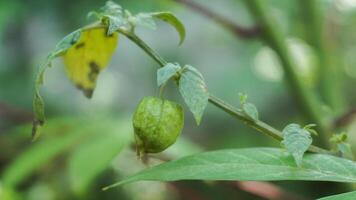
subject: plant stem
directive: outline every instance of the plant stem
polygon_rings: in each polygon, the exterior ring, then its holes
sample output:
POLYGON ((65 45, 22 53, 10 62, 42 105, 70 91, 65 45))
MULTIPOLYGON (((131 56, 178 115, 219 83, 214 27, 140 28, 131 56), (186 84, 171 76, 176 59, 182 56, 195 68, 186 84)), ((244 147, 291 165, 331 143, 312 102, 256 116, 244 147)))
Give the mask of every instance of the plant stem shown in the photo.
POLYGON ((292 94, 296 100, 298 105, 304 113, 309 121, 318 124, 318 128, 322 135, 324 135, 323 140, 319 142, 326 147, 328 143, 326 139, 328 131, 328 127, 326 122, 321 114, 321 103, 316 96, 316 95, 309 90, 298 76, 297 71, 296 72, 297 67, 293 61, 287 45, 284 39, 283 35, 275 21, 267 9, 264 0, 245 0, 245 1, 249 8, 256 18, 260 24, 262 28, 263 36, 264 40, 274 49, 280 58, 284 71, 286 75, 286 80, 292 94))
POLYGON ((256 38, 260 36, 261 30, 260 32, 260 27, 256 26, 255 26, 248 28, 243 27, 224 17, 215 13, 208 9, 190 0, 174 0, 177 2, 184 5, 201 14, 209 18, 225 28, 230 31, 237 36, 241 38, 248 39, 252 39, 256 38))
POLYGON ((315 0, 300 0, 300 9, 302 13, 306 27, 307 33, 306 33, 308 43, 314 47, 316 51, 319 61, 318 74, 320 74, 320 89, 321 95, 323 99, 332 109, 338 113, 343 110, 345 102, 344 102, 340 91, 343 91, 339 88, 341 87, 339 78, 340 72, 336 68, 335 61, 330 54, 331 53, 326 46, 326 43, 324 42, 323 27, 322 13, 318 6, 318 2, 315 0))
POLYGON ((344 127, 350 124, 356 116, 356 108, 351 108, 351 109, 336 118, 333 123, 334 129, 338 129, 339 128, 344 127))
POLYGON ((159 88, 159 98, 163 98, 163 95, 166 83, 163 83, 159 88))
MULTIPOLYGON (((223 110, 229 114, 242 121, 247 125, 262 133, 267 135, 277 140, 278 141, 282 141, 283 139, 283 133, 271 126, 259 120, 252 120, 245 115, 241 110, 236 108, 220 99, 212 95, 210 95, 209 100, 210 103, 223 110)), ((311 152, 329 154, 333 154, 333 153, 329 151, 313 145, 312 144, 308 150, 311 152)))
MULTIPOLYGON (((279 141, 283 140, 283 135, 280 131, 265 123, 259 120, 252 120, 248 117, 240 110, 225 102, 217 97, 210 95, 209 98, 209 102, 239 120, 240 120, 249 126, 264 134, 265 134, 279 141)), ((140 47, 162 67, 168 63, 160 55, 151 48, 142 40, 134 34, 124 29, 119 29, 118 31, 128 37, 129 39, 140 47)), ((328 154, 334 154, 329 151, 312 145, 309 149, 310 152, 328 154)))

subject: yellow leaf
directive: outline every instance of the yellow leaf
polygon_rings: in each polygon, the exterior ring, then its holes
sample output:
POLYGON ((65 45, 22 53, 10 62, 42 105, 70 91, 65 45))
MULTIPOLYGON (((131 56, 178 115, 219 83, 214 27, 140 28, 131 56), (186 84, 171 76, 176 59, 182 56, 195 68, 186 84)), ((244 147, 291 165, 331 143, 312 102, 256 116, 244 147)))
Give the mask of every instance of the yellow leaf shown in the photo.
POLYGON ((111 35, 107 35, 105 29, 93 29, 82 32, 80 37, 78 41, 71 47, 67 51, 64 55, 64 62, 66 69, 67 74, 69 78, 75 85, 78 89, 82 90, 86 97, 91 98, 96 85, 96 81, 99 73, 107 66, 117 45, 118 37, 118 33, 114 33, 111 35))

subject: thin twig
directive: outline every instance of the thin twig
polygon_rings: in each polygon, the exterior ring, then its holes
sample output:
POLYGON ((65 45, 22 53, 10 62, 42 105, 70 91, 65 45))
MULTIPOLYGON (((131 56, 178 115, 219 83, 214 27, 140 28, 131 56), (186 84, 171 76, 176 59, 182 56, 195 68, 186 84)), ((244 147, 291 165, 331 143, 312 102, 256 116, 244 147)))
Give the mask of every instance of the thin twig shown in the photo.
POLYGON ((229 30, 236 35, 241 38, 248 39, 252 39, 258 37, 260 34, 260 27, 256 26, 249 28, 242 27, 238 25, 230 20, 210 10, 190 0, 174 0, 177 2, 188 7, 197 12, 213 20, 224 27, 229 30))
POLYGON ((32 121, 33 117, 33 116, 30 112, 11 106, 7 104, 3 103, 0 102, 0 119, 3 118, 17 122, 28 122, 32 121))
POLYGON ((345 126, 351 122, 352 120, 356 118, 356 108, 354 108, 350 110, 345 113, 339 117, 334 121, 334 128, 337 128, 345 126))

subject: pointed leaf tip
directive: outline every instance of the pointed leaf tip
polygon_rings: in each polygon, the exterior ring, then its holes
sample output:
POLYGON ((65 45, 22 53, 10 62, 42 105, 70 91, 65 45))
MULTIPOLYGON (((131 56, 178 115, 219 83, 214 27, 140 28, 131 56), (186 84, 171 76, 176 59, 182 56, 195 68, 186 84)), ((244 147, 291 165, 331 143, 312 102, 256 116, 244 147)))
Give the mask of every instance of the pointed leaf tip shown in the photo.
POLYGON ((205 83, 202 75, 198 70, 191 66, 184 66, 183 71, 179 81, 179 90, 184 100, 193 114, 197 124, 199 125, 205 109, 206 108, 208 103, 209 95, 206 84, 205 83))
POLYGON ((302 161, 304 154, 308 149, 312 143, 312 138, 310 134, 307 130, 301 128, 301 126, 297 124, 288 124, 283 130, 283 138, 282 143, 291 155, 293 156, 297 166, 301 166, 302 165, 302 161))
POLYGON ((169 12, 155 12, 157 13, 152 13, 151 15, 156 18, 166 22, 174 27, 178 33, 180 37, 179 45, 180 45, 184 42, 186 33, 185 28, 183 24, 173 13, 169 12))
POLYGON ((290 156, 285 156, 285 150, 274 148, 245 148, 243 149, 234 149, 222 150, 200 153, 188 156, 172 161, 168 162, 145 169, 122 180, 116 186, 139 181, 168 181, 191 180, 205 180, 264 181, 293 180, 316 181, 356 182, 356 162, 325 154, 307 154, 304 159, 303 167, 298 167, 290 156))

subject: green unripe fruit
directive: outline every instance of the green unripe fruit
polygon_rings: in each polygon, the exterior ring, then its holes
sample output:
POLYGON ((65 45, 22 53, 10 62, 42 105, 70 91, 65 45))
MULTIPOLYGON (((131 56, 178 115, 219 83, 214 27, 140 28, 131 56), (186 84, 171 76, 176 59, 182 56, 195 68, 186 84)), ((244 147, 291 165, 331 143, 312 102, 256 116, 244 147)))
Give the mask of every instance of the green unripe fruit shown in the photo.
POLYGON ((136 142, 138 149, 138 153, 157 153, 163 151, 174 143, 180 134, 182 130, 184 122, 184 115, 182 107, 178 104, 170 101, 155 97, 145 97, 139 104, 134 114, 133 119, 133 124, 135 135, 136 142))

